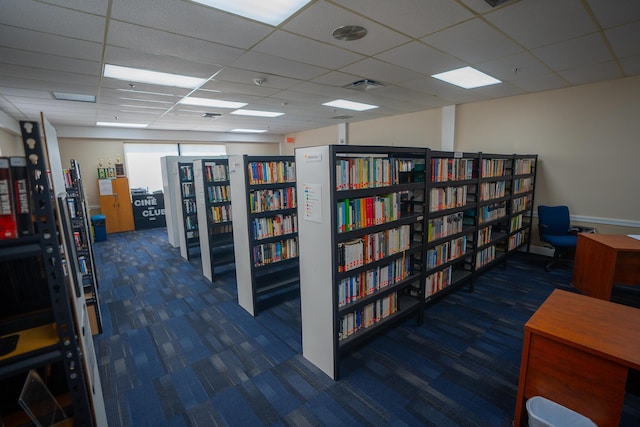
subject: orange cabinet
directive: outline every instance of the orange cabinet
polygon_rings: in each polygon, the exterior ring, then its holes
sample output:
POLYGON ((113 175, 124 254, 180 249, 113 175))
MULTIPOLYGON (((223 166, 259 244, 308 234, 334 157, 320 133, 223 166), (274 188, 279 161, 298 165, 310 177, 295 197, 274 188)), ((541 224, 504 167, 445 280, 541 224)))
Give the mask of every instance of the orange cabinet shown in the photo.
POLYGON ((106 232, 109 233, 121 232, 134 230, 134 226, 133 213, 128 178, 115 178, 117 179, 103 180, 100 184, 100 205, 102 214, 105 215, 106 227, 106 232), (111 183, 110 189, 107 180, 111 183))

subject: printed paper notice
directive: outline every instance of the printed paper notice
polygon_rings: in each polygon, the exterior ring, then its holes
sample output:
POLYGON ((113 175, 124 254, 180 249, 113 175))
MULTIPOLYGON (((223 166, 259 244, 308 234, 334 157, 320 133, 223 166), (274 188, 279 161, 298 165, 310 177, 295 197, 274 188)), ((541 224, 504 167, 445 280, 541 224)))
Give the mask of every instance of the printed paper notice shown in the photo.
POLYGON ((322 223, 322 214, 321 207, 322 209, 321 192, 321 184, 313 184, 305 183, 304 186, 303 202, 304 206, 304 220, 322 223))
POLYGON ((99 184, 99 195, 104 196, 113 194, 112 184, 112 180, 108 179, 100 179, 98 180, 99 184))

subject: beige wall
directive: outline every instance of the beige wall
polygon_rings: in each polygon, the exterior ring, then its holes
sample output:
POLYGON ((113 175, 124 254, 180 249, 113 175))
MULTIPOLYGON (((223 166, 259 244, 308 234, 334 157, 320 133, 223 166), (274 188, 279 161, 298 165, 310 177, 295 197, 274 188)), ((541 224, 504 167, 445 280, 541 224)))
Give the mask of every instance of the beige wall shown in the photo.
MULTIPOLYGON (((456 106, 455 150, 473 152, 539 154, 539 165, 536 190, 536 204, 567 204, 577 223, 596 227, 599 232, 640 234, 640 200, 638 187, 640 183, 640 76, 558 90, 456 106)), ((423 146, 439 150, 441 142, 441 109, 349 124, 349 144, 354 145, 378 145, 423 146)), ((295 147, 336 143, 338 131, 337 126, 287 135, 295 138, 294 144, 285 144, 287 151, 292 153, 295 147)))
POLYGON ((19 137, 12 134, 0 128, 0 156, 24 156, 24 151, 21 140, 19 137))
MULTIPOLYGON (((88 140, 84 139, 59 138, 60 155, 64 168, 69 168, 71 159, 78 161, 81 169, 87 202, 92 214, 99 212, 99 200, 97 178, 97 168, 99 159, 102 158, 105 163, 110 159, 114 161, 118 155, 124 163, 124 142, 119 140, 99 139, 88 140)), ((277 155, 280 149, 279 144, 267 143, 225 143, 228 154, 277 155)), ((153 143, 161 143, 166 141, 156 141, 153 143)), ((181 141, 185 143, 192 143, 188 141, 181 141)))

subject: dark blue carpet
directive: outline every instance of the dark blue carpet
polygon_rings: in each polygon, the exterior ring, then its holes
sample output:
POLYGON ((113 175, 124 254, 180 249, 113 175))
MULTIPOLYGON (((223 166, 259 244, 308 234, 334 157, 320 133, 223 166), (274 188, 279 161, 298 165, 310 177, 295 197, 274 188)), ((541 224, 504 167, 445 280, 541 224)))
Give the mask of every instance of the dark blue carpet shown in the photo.
MULTIPOLYGON (((545 257, 517 253, 504 268, 496 267, 477 279, 473 293, 461 289, 426 308, 424 325, 420 326, 411 318, 348 354, 340 364, 341 380, 333 381, 301 356, 300 299, 292 298, 262 311, 255 319, 237 305, 234 266, 224 267, 213 284, 202 276, 199 258, 187 262, 168 243, 165 228, 109 235, 106 241, 95 243, 104 332, 95 339, 109 424, 113 426, 357 426, 511 426, 515 405, 524 324, 555 287, 570 290, 571 267, 561 266, 548 273, 544 271, 545 257)), ((640 398, 628 395, 625 405, 622 426, 640 426, 640 398)), ((622 288, 615 290, 614 301, 640 307, 640 289, 622 288)))

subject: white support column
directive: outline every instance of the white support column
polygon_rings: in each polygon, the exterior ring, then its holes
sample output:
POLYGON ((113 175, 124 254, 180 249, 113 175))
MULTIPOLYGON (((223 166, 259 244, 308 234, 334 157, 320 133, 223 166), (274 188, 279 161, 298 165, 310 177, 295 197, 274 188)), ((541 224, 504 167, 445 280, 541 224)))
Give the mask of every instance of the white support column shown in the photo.
POLYGON ((347 145, 348 143, 348 123, 339 123, 338 126, 338 144, 343 145, 347 145))
POLYGON ((446 151, 454 151, 455 133, 455 121, 456 105, 451 105, 449 106, 442 107, 442 123, 441 150, 446 151))

